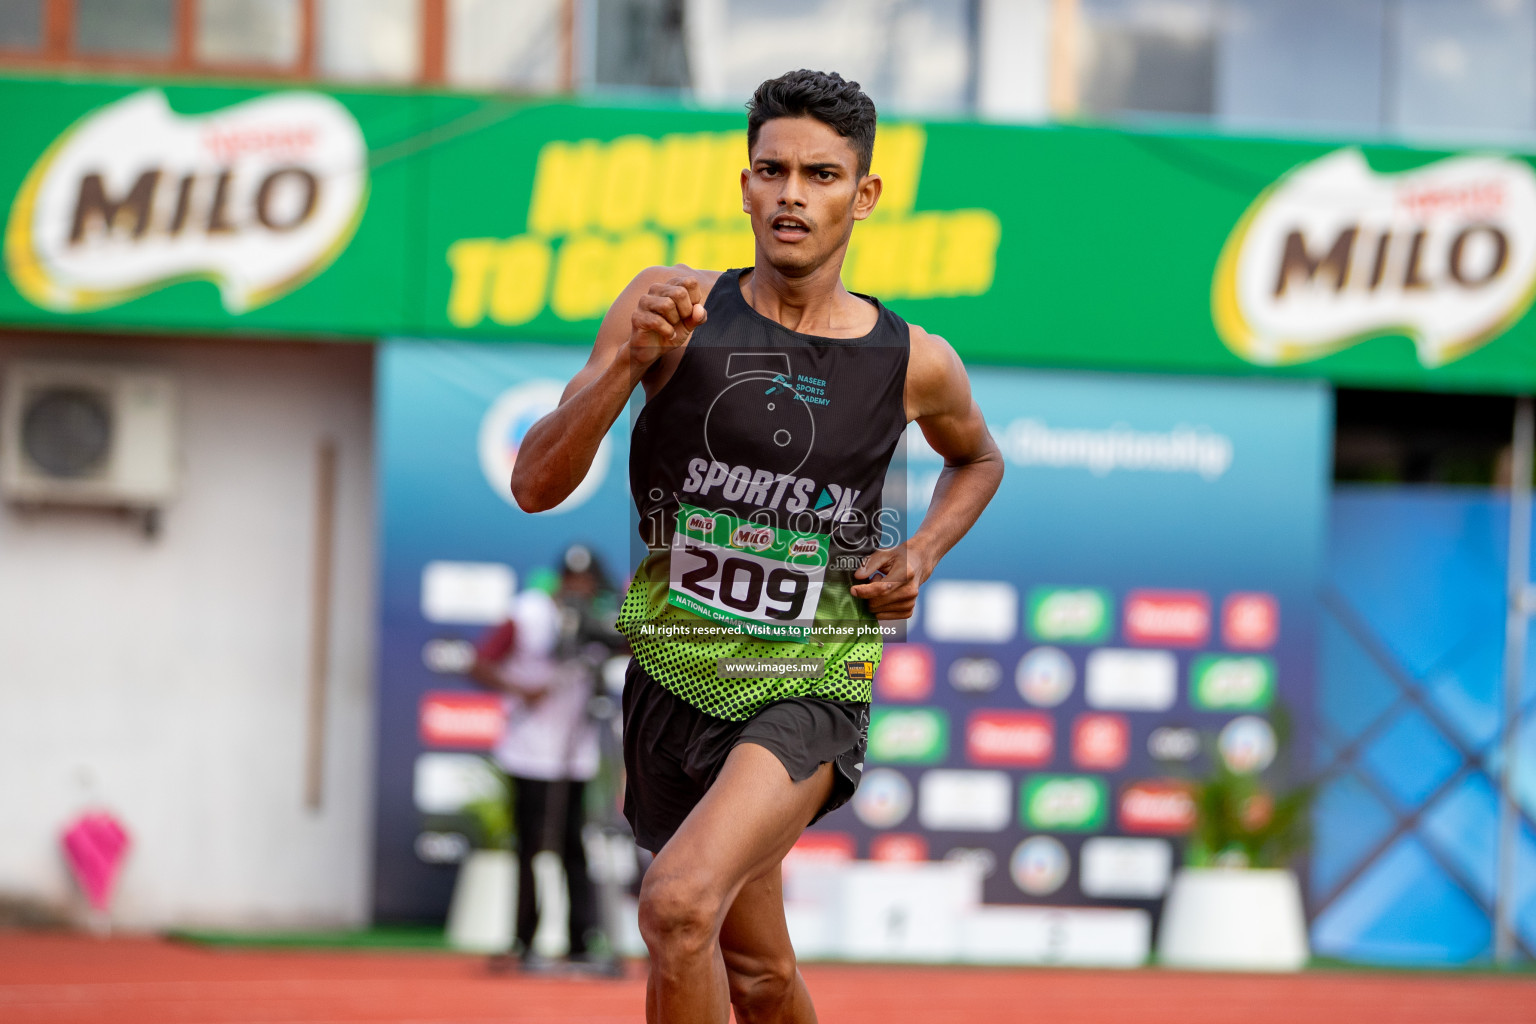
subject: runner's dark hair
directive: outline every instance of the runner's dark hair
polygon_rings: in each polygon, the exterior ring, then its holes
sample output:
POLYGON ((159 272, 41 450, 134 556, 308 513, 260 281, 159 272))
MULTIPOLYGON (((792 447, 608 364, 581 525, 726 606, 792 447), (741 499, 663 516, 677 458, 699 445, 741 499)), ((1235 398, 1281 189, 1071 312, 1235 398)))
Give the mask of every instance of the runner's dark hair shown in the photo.
POLYGON ((875 139, 877 115, 874 103, 862 90, 857 82, 849 82, 836 72, 829 73, 801 69, 764 82, 757 89, 748 104, 748 142, 749 154, 755 145, 761 128, 767 121, 778 118, 810 117, 827 125, 852 144, 858 158, 859 176, 869 173, 875 139))

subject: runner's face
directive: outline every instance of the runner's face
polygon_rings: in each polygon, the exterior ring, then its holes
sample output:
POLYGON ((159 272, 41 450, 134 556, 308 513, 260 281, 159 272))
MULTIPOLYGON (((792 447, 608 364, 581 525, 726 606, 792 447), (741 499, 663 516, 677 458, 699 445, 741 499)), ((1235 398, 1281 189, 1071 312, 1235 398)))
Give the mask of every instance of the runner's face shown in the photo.
POLYGON ((824 123, 809 117, 772 119, 761 126, 749 169, 742 171, 743 206, 751 217, 759 255, 780 271, 796 276, 822 266, 848 242, 854 222, 869 216, 879 195, 879 177, 872 175, 858 176, 858 157, 851 142, 824 123))

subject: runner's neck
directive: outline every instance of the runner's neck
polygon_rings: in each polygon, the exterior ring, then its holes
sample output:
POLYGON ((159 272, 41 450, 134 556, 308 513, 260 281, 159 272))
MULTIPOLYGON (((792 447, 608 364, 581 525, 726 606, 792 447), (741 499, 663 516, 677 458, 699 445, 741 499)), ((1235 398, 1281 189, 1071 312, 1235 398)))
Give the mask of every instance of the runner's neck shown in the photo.
POLYGON ((842 283, 839 274, 841 262, 829 262, 803 278, 789 278, 771 267, 750 268, 742 272, 739 282, 742 298, 757 312, 794 332, 831 338, 858 338, 870 333, 878 319, 878 309, 871 303, 848 292, 842 283))

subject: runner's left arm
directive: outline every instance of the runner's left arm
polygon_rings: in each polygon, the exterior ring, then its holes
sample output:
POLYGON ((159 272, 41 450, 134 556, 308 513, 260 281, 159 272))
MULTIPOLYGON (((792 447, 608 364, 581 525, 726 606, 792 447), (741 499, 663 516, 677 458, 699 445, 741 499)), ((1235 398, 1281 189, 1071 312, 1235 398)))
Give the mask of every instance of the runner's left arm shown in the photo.
POLYGON ((1003 458, 971 393, 969 380, 961 360, 948 343, 913 326, 905 399, 908 418, 917 422, 926 440, 945 462, 922 524, 905 543, 871 553, 855 573, 855 578, 870 581, 852 586, 852 595, 866 600, 877 619, 906 619, 912 615, 920 586, 927 580, 940 560, 971 527, 997 490, 1003 475, 1003 458))

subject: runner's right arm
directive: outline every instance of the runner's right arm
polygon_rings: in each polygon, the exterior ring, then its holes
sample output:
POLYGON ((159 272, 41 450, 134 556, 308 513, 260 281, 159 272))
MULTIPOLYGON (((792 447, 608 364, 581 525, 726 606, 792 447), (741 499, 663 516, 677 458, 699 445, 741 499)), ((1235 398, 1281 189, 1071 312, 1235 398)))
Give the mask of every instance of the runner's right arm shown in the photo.
POLYGON ((520 447, 511 479, 512 494, 523 511, 536 512, 553 508, 570 495, 586 476, 601 441, 623 410, 636 384, 666 355, 685 346, 694 328, 704 323, 706 286, 700 280, 711 276, 682 267, 653 267, 639 274, 615 300, 604 319, 586 365, 570 381, 557 408, 530 427, 520 447))

